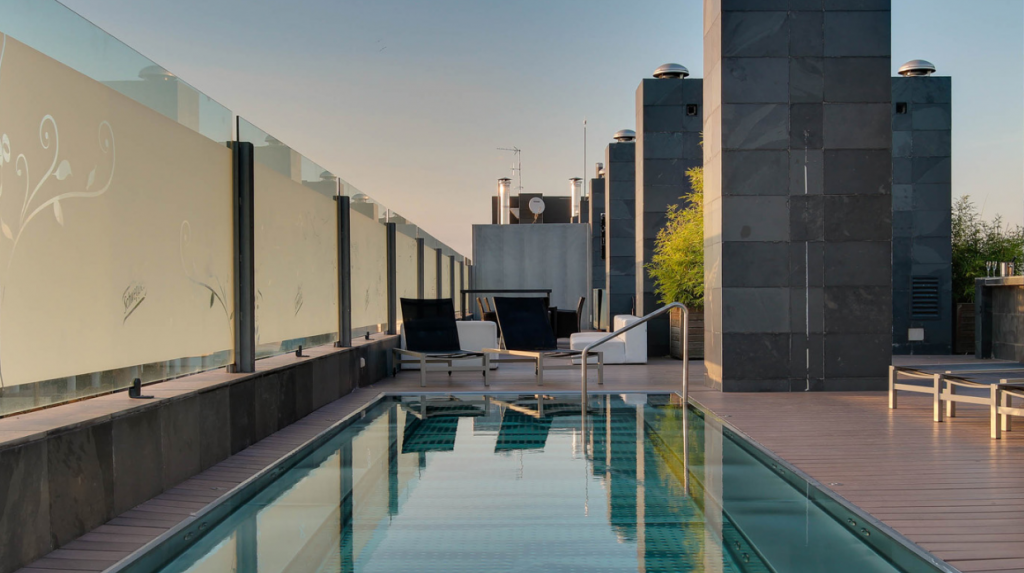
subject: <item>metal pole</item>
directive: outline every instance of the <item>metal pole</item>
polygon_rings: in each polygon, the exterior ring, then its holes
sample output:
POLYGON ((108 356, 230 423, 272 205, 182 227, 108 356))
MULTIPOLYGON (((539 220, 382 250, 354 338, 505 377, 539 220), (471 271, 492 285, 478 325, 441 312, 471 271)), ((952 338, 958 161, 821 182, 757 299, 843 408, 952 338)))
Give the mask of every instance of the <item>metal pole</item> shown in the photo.
POLYGON ((397 224, 388 222, 390 223, 386 223, 387 245, 387 316, 388 323, 387 330, 387 334, 392 335, 397 334, 397 229, 397 224))
POLYGON ((234 208, 234 234, 235 324, 235 361, 232 368, 234 372, 250 373, 255 371, 255 297, 254 252, 254 146, 248 142, 235 142, 234 151, 234 191, 235 195, 234 208))
POLYGON ((439 245, 436 251, 436 257, 435 261, 436 267, 436 271, 435 275, 436 279, 436 298, 438 299, 442 298, 442 284, 443 286, 442 277, 442 264, 443 250, 439 245))
POLYGON ((581 355, 582 397, 581 396, 582 410, 582 416, 585 424, 585 420, 587 411, 588 389, 588 366, 589 350, 585 347, 581 355))
POLYGON ((351 303, 351 236, 350 213, 350 197, 339 195, 336 199, 337 203, 338 245, 338 279, 339 307, 339 339, 335 346, 342 347, 348 347, 352 346, 351 303))
POLYGON ((417 252, 417 299, 424 299, 424 291, 425 287, 424 282, 425 256, 425 247, 423 238, 416 238, 417 252))
POLYGON ((689 369, 688 364, 689 360, 688 321, 689 312, 687 307, 683 306, 682 313, 682 318, 683 322, 682 329, 682 351, 683 367, 682 390, 683 405, 685 417, 688 405, 689 385, 689 369))

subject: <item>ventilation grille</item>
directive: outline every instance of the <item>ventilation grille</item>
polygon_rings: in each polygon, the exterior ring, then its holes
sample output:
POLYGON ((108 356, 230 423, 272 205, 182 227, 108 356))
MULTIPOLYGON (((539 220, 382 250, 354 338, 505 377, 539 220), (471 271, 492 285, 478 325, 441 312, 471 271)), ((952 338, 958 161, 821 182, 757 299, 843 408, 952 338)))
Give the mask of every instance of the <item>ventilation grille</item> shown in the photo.
POLYGON ((911 318, 915 320, 930 320, 939 318, 939 282, 937 277, 917 276, 911 278, 911 318))

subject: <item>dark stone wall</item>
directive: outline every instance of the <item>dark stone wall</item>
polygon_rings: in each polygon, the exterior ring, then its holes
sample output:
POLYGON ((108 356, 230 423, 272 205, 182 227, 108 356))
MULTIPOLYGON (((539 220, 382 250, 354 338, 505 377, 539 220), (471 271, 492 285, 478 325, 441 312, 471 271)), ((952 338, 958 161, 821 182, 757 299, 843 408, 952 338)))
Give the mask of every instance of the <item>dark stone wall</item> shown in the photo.
POLYGON ((892 193, 893 223, 893 354, 952 354, 953 326, 951 234, 951 77, 892 77, 893 181, 892 193), (931 284, 923 282, 921 277, 937 281, 936 313, 930 312, 931 284), (907 332, 912 328, 924 329, 924 341, 910 341, 907 332), (914 311, 914 284, 917 284, 917 298, 928 302, 914 311))
POLYGON ((890 0, 705 0, 704 37, 705 285, 705 359, 710 384, 725 391, 884 390, 892 349, 891 239, 892 235, 891 156, 890 0))
POLYGON ((635 193, 636 171, 634 142, 615 142, 608 145, 605 152, 605 200, 606 234, 605 257, 606 295, 608 299, 609 321, 619 314, 632 314, 633 302, 636 291, 635 276, 636 255, 635 250, 636 230, 635 193))
MULTIPOLYGON (((281 368, 236 379, 230 383, 149 403, 131 410, 68 426, 36 440, 0 448, 0 573, 12 572, 315 411, 319 408, 350 393, 354 387, 368 385, 389 375, 390 349, 398 345, 397 335, 361 346, 342 350, 281 368), (367 366, 360 368, 360 357, 367 366)), ((79 408, 82 404, 67 404, 58 408, 79 408)))
POLYGON ((975 355, 978 358, 993 358, 1020 362, 1024 361, 1024 277, 1014 276, 1002 278, 976 278, 975 285, 975 355))
MULTIPOLYGON (((666 214, 671 206, 684 207, 689 203, 686 198, 692 191, 685 171, 703 164, 703 156, 700 141, 703 119, 703 83, 701 79, 651 78, 642 80, 636 92, 636 176, 635 203, 636 217, 635 268, 637 300, 636 314, 640 316, 651 312, 660 306, 654 291, 654 283, 646 267, 652 260, 657 232, 667 224, 666 214)), ((648 356, 668 356, 670 335, 668 314, 648 322, 648 356)))
MULTIPOLYGON (((591 290, 590 297, 594 299, 593 289, 606 289, 606 278, 604 258, 601 235, 605 211, 605 180, 601 178, 593 178, 590 187, 589 215, 591 234, 591 254, 592 260, 591 281, 591 290)), ((600 317, 602 312, 598 305, 599 301, 593 300, 592 308, 594 313, 592 326, 600 329, 600 317)), ((601 305, 606 304, 603 299, 601 305)))

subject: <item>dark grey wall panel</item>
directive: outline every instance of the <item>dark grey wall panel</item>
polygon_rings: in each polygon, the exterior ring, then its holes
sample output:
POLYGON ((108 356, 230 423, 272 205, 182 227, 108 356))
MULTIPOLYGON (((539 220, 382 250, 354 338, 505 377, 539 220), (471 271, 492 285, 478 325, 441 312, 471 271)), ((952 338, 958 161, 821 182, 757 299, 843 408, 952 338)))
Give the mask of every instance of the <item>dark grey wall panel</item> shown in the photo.
MULTIPOLYGON (((891 353, 891 311, 892 173, 897 168, 908 184, 943 179, 947 170, 935 157, 904 157, 903 165, 893 165, 889 65, 891 24, 889 0, 792 0, 787 3, 706 0, 704 33, 705 301, 705 357, 710 385, 727 391, 883 389, 891 353)), ((942 226, 942 217, 922 215, 907 222, 908 228, 942 226)), ((920 143, 929 152, 945 140, 934 136, 920 143)), ((933 115, 921 120, 942 125, 933 115)))
POLYGON ((951 77, 895 77, 891 79, 892 106, 891 123, 893 142, 892 156, 894 176, 892 203, 893 217, 893 353, 898 354, 950 354, 953 349, 953 320, 951 250, 951 205, 952 201, 950 161, 951 151, 951 77), (913 277, 930 277, 938 280, 937 315, 915 315, 911 310, 914 298, 913 277), (923 329, 923 340, 911 340, 911 328, 919 335, 923 329))

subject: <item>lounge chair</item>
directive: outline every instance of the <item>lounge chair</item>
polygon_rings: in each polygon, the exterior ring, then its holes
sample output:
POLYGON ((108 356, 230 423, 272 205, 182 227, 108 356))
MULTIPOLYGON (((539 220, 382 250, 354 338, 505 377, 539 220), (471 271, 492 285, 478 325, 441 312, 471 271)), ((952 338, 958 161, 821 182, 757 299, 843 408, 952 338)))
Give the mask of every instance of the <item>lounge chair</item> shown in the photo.
POLYGON ((448 372, 449 377, 453 371, 482 371, 485 386, 489 386, 490 357, 484 352, 463 350, 459 337, 458 323, 455 319, 453 299, 409 299, 401 298, 403 319, 402 332, 403 347, 392 349, 394 357, 393 376, 403 364, 416 365, 420 371, 421 386, 426 386, 427 370, 448 372), (459 361, 466 361, 465 365, 454 365, 459 361), (412 360, 404 359, 403 356, 410 356, 412 360))
POLYGON ((1021 364, 1011 363, 986 363, 981 364, 937 365, 921 368, 889 366, 889 407, 894 410, 898 408, 897 391, 904 391, 927 394, 932 396, 934 422, 943 422, 945 418, 956 417, 956 403, 967 403, 985 406, 990 410, 990 438, 999 439, 1002 431, 1010 431, 1010 416, 1024 416, 1024 408, 1014 408, 1011 403, 1013 398, 1024 398, 1024 379, 1006 377, 1010 373, 1024 374, 1021 364), (902 375, 912 378, 930 380, 928 385, 901 384, 897 378, 902 375), (982 390, 982 396, 958 393, 961 388, 982 390))
MULTIPOLYGON (((544 299, 538 298, 524 298, 494 297, 494 305, 503 342, 505 348, 484 349, 484 352, 502 354, 513 358, 498 358, 496 362, 529 362, 535 364, 536 385, 543 385, 544 370, 575 370, 580 367, 572 365, 571 359, 582 354, 581 350, 560 349, 551 327, 548 312, 544 299), (551 360, 567 360, 567 364, 548 365, 551 360)), ((593 357, 596 363, 599 384, 603 384, 603 353, 595 351, 588 353, 593 357)))
POLYGON ((581 296, 575 311, 565 310, 555 310, 555 332, 557 338, 568 338, 573 334, 581 332, 582 316, 586 298, 581 296))

